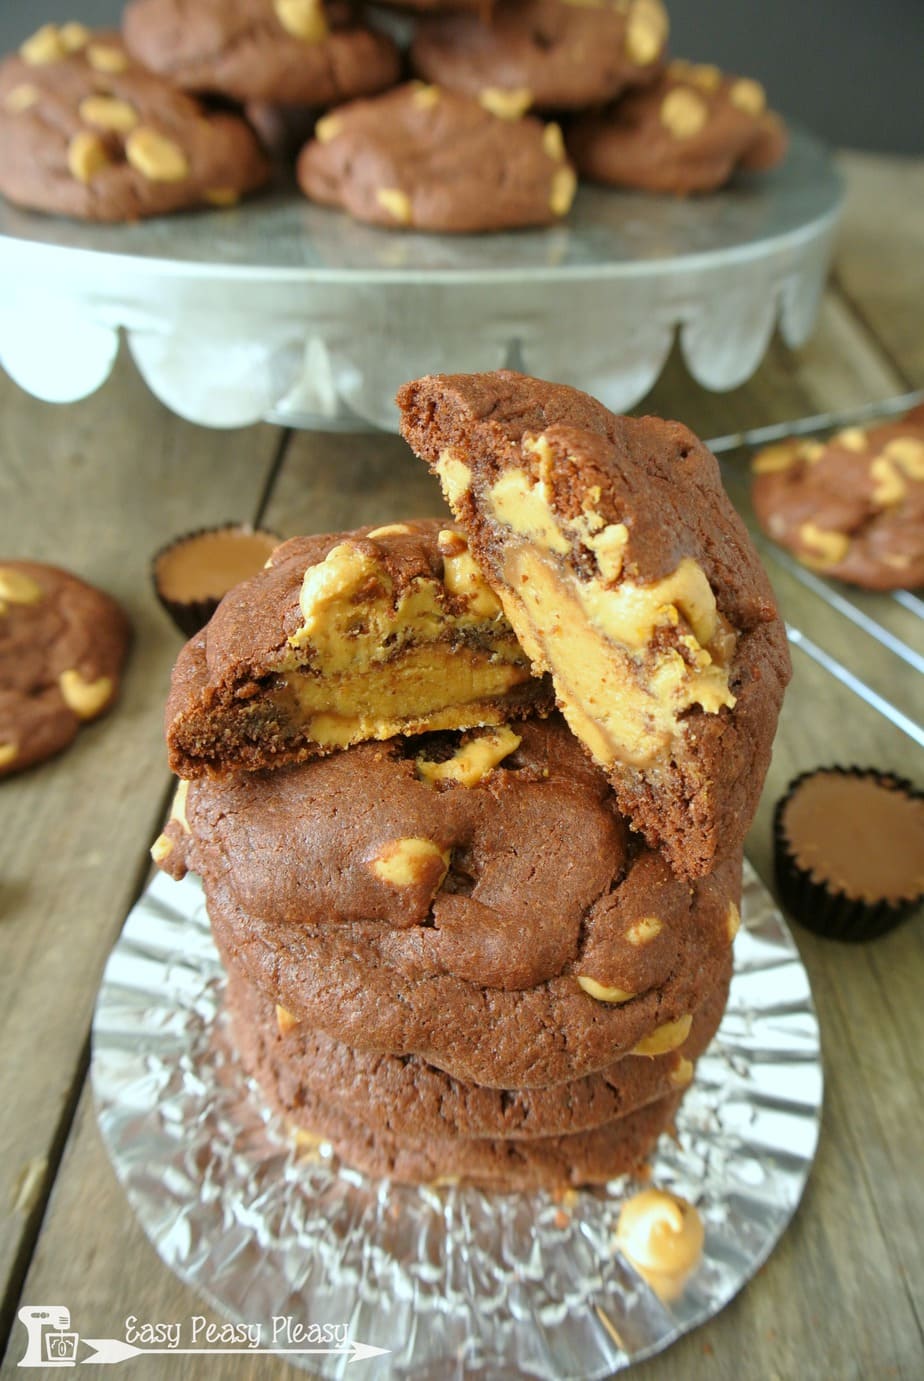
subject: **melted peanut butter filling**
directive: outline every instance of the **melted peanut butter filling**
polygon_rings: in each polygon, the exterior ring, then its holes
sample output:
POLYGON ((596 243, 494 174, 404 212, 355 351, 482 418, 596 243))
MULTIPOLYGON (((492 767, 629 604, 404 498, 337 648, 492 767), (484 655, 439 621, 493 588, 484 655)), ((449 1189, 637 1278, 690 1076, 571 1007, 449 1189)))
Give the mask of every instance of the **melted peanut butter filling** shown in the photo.
MULTIPOLYGON (((606 767, 616 762, 643 769, 669 756, 676 739, 684 732, 682 715, 696 705, 711 715, 736 703, 728 682, 736 635, 719 613, 705 572, 689 557, 665 578, 647 585, 630 579, 622 571, 629 532, 623 523, 607 523, 595 509, 601 492, 589 489, 581 515, 565 520, 553 511, 549 476, 555 460, 547 440, 541 436, 524 440, 523 451, 538 458, 538 481, 524 469, 508 469, 486 493, 487 506, 493 519, 505 529, 503 608, 536 670, 552 673, 565 718, 599 763, 606 767), (578 542, 594 556, 598 574, 582 579, 562 560, 578 542)), ((456 453, 446 452, 437 466, 450 502, 459 502, 465 469, 456 453)))
POLYGON ((303 623, 288 640, 289 650, 273 669, 281 679, 260 698, 302 722, 309 736, 323 746, 342 747, 361 739, 383 739, 408 730, 460 729, 503 722, 503 708, 489 704, 531 678, 530 664, 504 617, 499 601, 485 584, 460 535, 448 531, 440 536, 443 581, 419 576, 397 592, 388 568, 371 553, 350 540, 337 545, 323 561, 305 571, 299 602, 303 623), (447 596, 454 601, 454 613, 447 608, 447 596))

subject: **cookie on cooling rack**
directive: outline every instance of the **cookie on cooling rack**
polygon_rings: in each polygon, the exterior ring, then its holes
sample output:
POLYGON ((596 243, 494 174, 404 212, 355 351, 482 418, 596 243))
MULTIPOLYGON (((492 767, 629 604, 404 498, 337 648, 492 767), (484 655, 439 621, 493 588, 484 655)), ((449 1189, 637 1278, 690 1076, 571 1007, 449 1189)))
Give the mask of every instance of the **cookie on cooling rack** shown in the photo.
POLYGON ((900 419, 867 427, 852 426, 824 440, 794 439, 761 450, 753 461, 752 500, 758 520, 765 532, 812 569, 871 590, 914 589, 924 584, 924 404, 900 419))

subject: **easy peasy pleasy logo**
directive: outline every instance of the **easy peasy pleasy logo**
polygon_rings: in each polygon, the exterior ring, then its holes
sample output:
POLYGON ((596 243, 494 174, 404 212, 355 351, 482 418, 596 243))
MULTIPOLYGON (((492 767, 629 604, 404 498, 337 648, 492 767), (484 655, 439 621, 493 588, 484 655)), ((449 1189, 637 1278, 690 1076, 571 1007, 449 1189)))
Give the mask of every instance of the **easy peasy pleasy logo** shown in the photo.
POLYGON ((218 1323, 199 1315, 172 1322, 147 1322, 130 1315, 125 1321, 122 1338, 82 1338, 71 1326, 69 1308, 57 1305, 21 1307, 17 1315, 26 1331, 26 1351, 17 1366, 24 1368, 72 1367, 89 1363, 115 1365, 143 1355, 200 1355, 204 1357, 239 1354, 258 1355, 346 1355, 348 1365, 387 1354, 387 1350, 349 1338, 348 1325, 340 1323, 307 1323, 288 1316, 274 1316, 269 1325, 218 1323))

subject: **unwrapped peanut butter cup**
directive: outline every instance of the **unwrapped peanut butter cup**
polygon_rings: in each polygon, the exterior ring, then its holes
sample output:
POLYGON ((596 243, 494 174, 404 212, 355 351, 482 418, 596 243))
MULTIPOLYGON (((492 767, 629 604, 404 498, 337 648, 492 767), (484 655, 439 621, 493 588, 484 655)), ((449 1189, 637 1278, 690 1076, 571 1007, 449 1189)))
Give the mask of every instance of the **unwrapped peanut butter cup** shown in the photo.
POLYGON ((877 769, 835 766, 808 771, 794 780, 777 806, 774 819, 776 884, 784 906, 795 919, 820 936, 859 943, 882 936, 908 917, 924 898, 924 794, 908 781, 877 769))
POLYGON ((152 563, 152 578, 158 599, 177 627, 188 637, 192 637, 208 622, 224 595, 236 585, 256 574, 283 539, 274 532, 245 525, 228 523, 217 527, 200 529, 172 541, 156 554, 152 563))

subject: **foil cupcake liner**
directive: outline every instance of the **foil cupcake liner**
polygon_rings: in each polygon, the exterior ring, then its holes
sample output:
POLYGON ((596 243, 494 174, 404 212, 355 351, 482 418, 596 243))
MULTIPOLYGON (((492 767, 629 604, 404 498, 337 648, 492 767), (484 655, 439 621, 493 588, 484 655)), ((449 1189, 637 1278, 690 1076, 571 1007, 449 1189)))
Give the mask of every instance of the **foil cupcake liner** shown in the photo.
POLYGON ((915 800, 924 796, 909 780, 879 769, 837 765, 810 769, 795 778, 777 804, 774 813, 774 871, 778 897, 788 913, 801 925, 822 937, 852 943, 870 941, 887 934, 908 918, 924 899, 924 894, 899 901, 883 900, 873 903, 852 897, 842 890, 814 878, 811 871, 800 864, 786 836, 783 820, 786 807, 803 782, 819 773, 833 773, 846 777, 868 778, 895 788, 915 800))
POLYGON ((217 525, 195 529, 171 540, 159 549, 151 559, 150 568, 151 580, 157 599, 174 624, 185 637, 192 638, 208 623, 221 601, 222 596, 193 600, 176 600, 165 595, 160 587, 159 568, 162 559, 178 548, 198 538, 232 532, 267 536, 280 545, 284 539, 272 530, 260 527, 256 528, 244 523, 228 521, 217 525))
MULTIPOLYGON (((651 1161, 650 1183, 695 1203, 707 1232, 703 1257, 680 1299, 664 1304, 615 1248, 614 1235, 621 1205, 638 1183, 627 1179, 561 1198, 546 1193, 494 1195, 463 1187, 410 1187, 369 1179, 336 1161, 327 1147, 309 1160, 264 1104, 228 1045, 221 1010, 224 980, 196 878, 178 884, 159 874, 130 915, 106 968, 94 1019, 93 1080, 100 1130, 133 1209, 162 1259, 216 1308, 236 1321, 268 1325, 274 1314, 349 1325, 349 1337, 390 1351, 363 1364, 371 1378, 536 1378, 540 1381, 595 1381, 652 1355, 719 1311, 761 1267, 795 1212, 816 1153, 822 1098, 819 1034, 807 976, 785 923, 748 865, 730 1000, 718 1037, 701 1061, 677 1119, 678 1140, 662 1137, 651 1161)), ((339 1378, 348 1362, 344 1355, 303 1359, 316 1376, 339 1378)))

